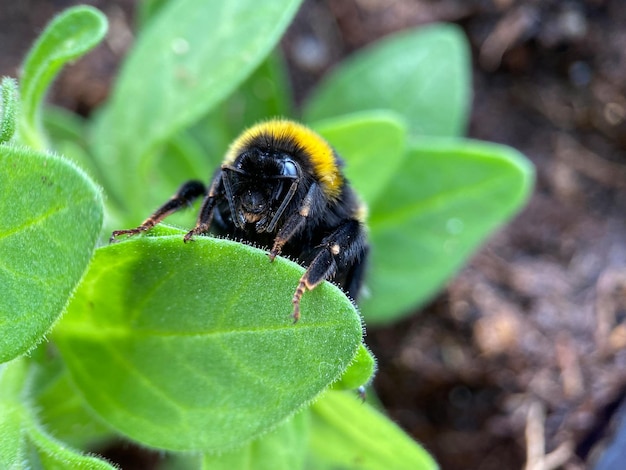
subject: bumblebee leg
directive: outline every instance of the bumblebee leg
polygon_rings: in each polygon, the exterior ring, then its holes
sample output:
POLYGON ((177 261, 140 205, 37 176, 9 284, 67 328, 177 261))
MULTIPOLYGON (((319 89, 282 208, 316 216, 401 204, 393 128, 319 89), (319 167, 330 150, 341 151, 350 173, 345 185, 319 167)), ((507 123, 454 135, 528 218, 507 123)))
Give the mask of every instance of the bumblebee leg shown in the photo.
POLYGON ((325 199, 319 184, 313 183, 309 189, 304 199, 302 204, 297 212, 287 218, 275 237, 273 246, 268 256, 272 262, 276 256, 280 254, 283 246, 304 227, 312 209, 313 201, 325 199))
POLYGON ((369 247, 365 244, 364 245, 362 251, 358 258, 357 262, 352 265, 340 280, 338 275, 335 280, 335 282, 342 286, 345 292, 354 300, 358 300, 358 296, 367 267, 367 263, 369 251, 369 247))
POLYGON ((206 190, 205 185, 201 182, 194 179, 183 184, 172 197, 141 224, 137 228, 113 231, 109 241, 111 243, 115 241, 116 237, 123 235, 133 236, 148 230, 152 228, 166 217, 186 206, 193 202, 197 198, 206 194, 206 190))
POLYGON ((204 234, 208 232, 213 218, 213 211, 218 200, 221 196, 222 187, 222 176, 220 171, 213 180, 209 190, 209 192, 202 204, 195 227, 185 235, 183 241, 186 243, 193 240, 191 239, 196 235, 204 234))
POLYGON ((305 292, 313 289, 323 281, 333 278, 337 272, 350 270, 366 256, 367 248, 365 235, 362 224, 356 220, 348 220, 341 225, 331 234, 323 239, 317 254, 301 278, 292 300, 294 324, 300 317, 300 301, 305 292))

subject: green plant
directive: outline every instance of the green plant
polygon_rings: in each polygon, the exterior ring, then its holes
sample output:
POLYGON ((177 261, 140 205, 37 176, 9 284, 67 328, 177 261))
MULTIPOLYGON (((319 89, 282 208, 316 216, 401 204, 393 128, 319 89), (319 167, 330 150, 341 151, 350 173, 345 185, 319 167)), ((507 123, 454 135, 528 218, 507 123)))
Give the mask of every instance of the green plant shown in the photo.
MULTIPOLYGON (((19 97, 15 81, 3 79, 0 131, 0 362, 0 468, 112 468, 106 461, 81 453, 119 433, 143 445, 169 451, 172 465, 182 468, 435 468, 432 458, 390 421, 355 396, 354 389, 369 382, 375 368, 374 360, 363 344, 361 318, 349 300, 329 282, 304 296, 302 321, 291 325, 289 299, 303 268, 283 258, 270 264, 261 249, 205 236, 186 246, 181 243, 182 230, 162 225, 144 236, 114 245, 105 244, 111 229, 136 225, 186 178, 211 175, 230 141, 246 126, 264 117, 293 114, 281 58, 272 51, 300 4, 298 0, 278 0, 273 2, 184 0, 144 2, 141 15, 143 26, 107 105, 89 123, 59 110, 40 110, 45 90, 63 64, 83 54, 100 41, 107 27, 104 17, 92 7, 71 8, 51 22, 25 59, 19 97)), ((532 185, 532 167, 511 148, 460 139, 466 123, 470 92, 468 52, 462 35, 452 26, 435 26, 387 38, 339 66, 305 104, 302 118, 330 141, 347 161, 347 174, 369 204, 373 256, 368 283, 372 295, 360 307, 367 324, 394 321, 426 301, 457 270, 481 241, 522 205, 532 185)), ((194 214, 177 218, 188 227, 194 214)))

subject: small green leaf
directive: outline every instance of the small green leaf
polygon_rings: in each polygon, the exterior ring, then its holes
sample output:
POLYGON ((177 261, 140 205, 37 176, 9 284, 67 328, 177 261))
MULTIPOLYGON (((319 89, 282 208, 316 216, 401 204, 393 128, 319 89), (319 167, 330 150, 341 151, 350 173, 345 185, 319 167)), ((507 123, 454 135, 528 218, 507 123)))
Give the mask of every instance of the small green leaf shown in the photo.
POLYGON ((22 412, 21 395, 27 373, 27 369, 24 361, 18 360, 8 364, 0 364, 0 411, 0 455, 0 468, 11 469, 21 461, 22 457, 22 450, 20 446, 22 437, 22 412))
POLYGON ((74 450, 69 448, 63 443, 53 438, 46 433, 36 424, 32 423, 26 428, 28 433, 28 443, 26 451, 28 455, 28 462, 24 467, 25 469, 36 468, 42 468, 52 470, 64 470, 70 468, 73 470, 116 470, 116 467, 101 459, 96 457, 82 454, 74 450))
POLYGON ((346 163, 345 172, 355 190, 368 204, 372 204, 383 192, 396 171, 404 156, 406 144, 406 125, 396 114, 386 111, 368 111, 353 115, 345 116, 320 122, 313 125, 316 130, 329 141, 346 163))
POLYGON ((460 29, 450 25, 436 25, 402 32, 386 38, 344 62, 322 82, 307 103, 304 112, 305 120, 310 122, 321 119, 366 110, 388 109, 405 117, 410 135, 457 136, 465 131, 471 94, 471 73, 467 41, 460 29))
POLYGON ((329 470, 333 469, 354 470, 405 469, 418 470, 434 470, 439 468, 430 455, 392 422, 350 392, 328 392, 311 407, 310 451, 307 469, 314 470, 329 470))
POLYGON ((18 93, 17 84, 15 80, 7 77, 3 77, 0 86, 0 144, 10 141, 15 131, 17 115, 18 101, 18 93))
POLYGON ((243 447, 217 455, 204 454, 200 468, 208 470, 289 470, 303 469, 309 437, 309 410, 304 410, 284 422, 276 429, 243 447))
POLYGON ((276 44, 297 10, 301 0, 277 0, 270 2, 247 0, 224 2, 220 0, 178 0, 165 4, 141 33, 122 70, 116 87, 109 103, 96 121, 93 134, 94 152, 106 173, 108 189, 120 205, 144 211, 147 206, 143 192, 143 165, 149 164, 144 158, 153 156, 159 145, 184 127, 191 124, 219 103, 250 75, 276 44))
POLYGON ((353 306, 339 289, 327 282, 305 295, 302 304, 302 319, 294 325, 291 318, 291 299, 302 271, 300 266, 281 258, 269 263, 265 252, 242 244, 208 237, 197 237, 193 243, 183 244, 181 232, 174 237, 140 237, 99 249, 84 280, 55 331, 55 339, 75 383, 92 409, 111 426, 143 444, 171 450, 223 451, 244 444, 270 430, 310 401, 341 376, 355 355, 362 336, 360 319, 353 306))
POLYGON ((39 341, 60 315, 68 299, 81 277, 91 257, 102 223, 102 202, 100 192, 83 172, 70 163, 55 156, 7 146, 0 146, 0 249, 0 362, 4 362, 28 351, 39 341))
POLYGON ((71 383, 69 375, 58 355, 51 359, 48 351, 41 364, 33 364, 33 371, 30 388, 31 392, 30 398, 38 411, 37 417, 48 433, 66 444, 75 448, 84 449, 92 448, 112 438, 113 432, 93 416, 93 413, 88 410, 84 401, 71 383))
POLYGON ((92 156, 87 153, 87 144, 85 139, 86 129, 86 124, 83 118, 70 111, 57 107, 48 106, 44 108, 43 117, 43 123, 51 141, 51 149, 59 153, 76 164, 98 183, 101 182, 100 172, 96 166, 92 156))
POLYGON ((356 391, 361 387, 365 386, 372 380, 376 370, 376 360, 372 354, 362 342, 352 362, 346 370, 339 381, 335 382, 332 387, 335 390, 349 390, 356 391))
POLYGON ((369 222, 373 249, 367 285, 372 295, 359 303, 367 322, 388 322, 406 314, 429 299, 453 273, 457 271, 472 253, 494 229, 501 225, 523 205, 531 190, 533 178, 533 168, 521 154, 508 147, 485 143, 428 138, 415 143, 386 191, 386 197, 378 199, 371 209, 369 222))
POLYGON ((97 45, 107 32, 107 21, 105 16, 95 8, 88 6, 77 6, 66 10, 51 21, 32 47, 24 62, 22 69, 22 76, 20 81, 22 105, 19 130, 21 141, 38 150, 44 150, 46 146, 45 139, 40 128, 39 112, 43 98, 50 84, 64 65, 68 62, 74 60, 83 55, 97 45))
POLYGON ((53 470, 62 470, 70 468, 81 470, 114 470, 113 466, 104 461, 94 457, 84 455, 68 447, 53 438, 41 429, 35 418, 35 413, 26 400, 27 394, 24 389, 28 382, 27 378, 29 370, 26 361, 21 358, 9 364, 3 365, 0 369, 0 433, 0 469, 20 469, 43 468, 53 470))

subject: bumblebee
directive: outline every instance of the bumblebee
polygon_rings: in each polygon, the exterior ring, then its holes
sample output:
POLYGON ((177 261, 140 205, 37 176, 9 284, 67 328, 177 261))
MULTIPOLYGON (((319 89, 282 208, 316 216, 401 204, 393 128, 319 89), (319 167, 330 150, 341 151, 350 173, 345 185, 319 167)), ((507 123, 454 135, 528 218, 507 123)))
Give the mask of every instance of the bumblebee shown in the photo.
POLYGON ((208 188, 200 181, 194 180, 184 183, 172 197, 136 228, 113 231, 111 241, 122 235, 132 236, 149 230, 169 215, 188 205, 197 198, 204 197, 195 227, 184 236, 183 241, 188 243, 195 236, 211 232, 234 239, 247 241, 267 249, 270 262, 278 255, 288 256, 306 268, 292 298, 294 324, 300 317, 300 301, 305 292, 313 289, 325 280, 334 280, 352 299, 356 299, 362 280, 369 249, 365 225, 366 207, 349 184, 342 171, 343 162, 331 146, 320 136, 305 126, 289 120, 273 119, 256 125, 244 131, 230 146, 221 165, 216 171, 208 188))

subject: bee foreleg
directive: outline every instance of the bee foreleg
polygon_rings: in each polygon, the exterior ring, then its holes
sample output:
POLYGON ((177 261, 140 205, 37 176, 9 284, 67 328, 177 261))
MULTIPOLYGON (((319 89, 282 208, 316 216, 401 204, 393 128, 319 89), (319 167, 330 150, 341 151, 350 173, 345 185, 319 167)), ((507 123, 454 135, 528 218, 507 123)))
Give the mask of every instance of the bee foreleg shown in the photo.
POLYGON ((183 241, 186 243, 191 240, 193 236, 208 233, 213 217, 214 210, 219 198, 223 197, 223 184, 222 173, 220 170, 212 182, 208 194, 202 203, 195 227, 185 235, 183 241))
POLYGON ((197 198, 206 194, 206 186, 200 181, 192 180, 183 184, 172 197, 141 224, 137 228, 113 231, 109 241, 114 242, 116 237, 122 235, 127 235, 132 236, 141 233, 150 229, 160 222, 165 218, 173 213, 190 204, 197 198))

